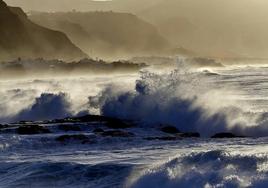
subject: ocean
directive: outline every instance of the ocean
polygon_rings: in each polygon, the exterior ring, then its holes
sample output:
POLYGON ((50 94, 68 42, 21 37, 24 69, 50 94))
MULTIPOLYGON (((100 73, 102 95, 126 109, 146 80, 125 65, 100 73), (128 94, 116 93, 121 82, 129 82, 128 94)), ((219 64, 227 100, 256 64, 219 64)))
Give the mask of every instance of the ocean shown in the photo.
POLYGON ((229 65, 220 67, 198 68, 192 68, 185 65, 183 61, 177 59, 173 65, 165 69, 153 65, 136 72, 74 76, 36 77, 28 77, 17 79, 4 79, 0 81, 0 122, 1 126, 0 143, 0 188, 20 188, 75 187, 79 188, 96 187, 100 188, 117 187, 135 188, 154 187, 165 187, 169 188, 182 187, 267 187, 268 183, 268 116, 267 112, 268 106, 268 68, 265 64, 229 65), (96 133, 96 129, 100 128, 106 131, 115 130, 98 122, 68 122, 63 123, 46 121, 71 117, 78 117, 89 114, 115 118, 132 121, 134 125, 120 130, 123 135, 112 136, 96 133), (16 129, 25 125, 36 124, 50 130, 41 134, 17 134, 16 129), (170 133, 163 132, 161 128, 168 125, 175 127, 182 132, 193 133, 199 133, 201 137, 191 138, 175 137, 170 133), (210 138, 217 133, 231 133, 236 136, 232 138, 210 138), (74 137, 59 141, 59 137, 65 135, 83 135, 87 137, 74 137), (63 125, 80 127, 68 130, 59 127, 63 125))

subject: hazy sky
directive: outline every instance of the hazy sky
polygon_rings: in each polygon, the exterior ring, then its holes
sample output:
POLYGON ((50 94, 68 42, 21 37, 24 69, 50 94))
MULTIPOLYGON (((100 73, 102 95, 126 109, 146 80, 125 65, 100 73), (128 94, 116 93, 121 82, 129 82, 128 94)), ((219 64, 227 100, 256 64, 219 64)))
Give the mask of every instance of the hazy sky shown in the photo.
POLYGON ((27 11, 31 10, 48 11, 56 11, 60 10, 63 11, 70 10, 74 9, 83 10, 91 9, 91 6, 97 6, 94 4, 101 4, 106 2, 97 1, 99 2, 88 0, 42 0, 5 0, 8 5, 15 6, 19 6, 23 8, 23 9, 27 11))
POLYGON ((165 3, 170 3, 182 4, 182 6, 187 5, 187 4, 191 6, 196 5, 197 9, 201 5, 205 5, 209 11, 213 11, 215 8, 215 4, 219 4, 216 8, 223 9, 227 7, 234 7, 238 9, 243 9, 251 11, 251 13, 259 13, 253 8, 258 8, 262 9, 268 6, 268 0, 110 0, 106 1, 102 0, 3 0, 12 6, 18 6, 22 7, 26 11, 32 10, 45 11, 66 11, 75 9, 84 11, 93 10, 109 10, 109 9, 125 11, 129 10, 136 11, 140 11, 159 3, 160 2, 165 3))
POLYGON ((82 0, 34 0, 5 0, 5 2, 11 6, 19 6, 23 8, 23 9, 27 11, 31 10, 46 11, 66 11, 75 9, 84 11, 98 9, 102 9, 103 5, 104 4, 109 7, 112 1, 102 1, 82 0))
POLYGON ((107 1, 101 0, 3 0, 6 2, 11 6, 17 6, 21 7, 25 10, 27 11, 31 10, 46 11, 69 11, 74 9, 83 11, 96 10, 112 10, 125 11, 131 9, 131 10, 135 10, 142 9, 155 4, 158 2, 165 1, 163 0, 105 0, 107 1))

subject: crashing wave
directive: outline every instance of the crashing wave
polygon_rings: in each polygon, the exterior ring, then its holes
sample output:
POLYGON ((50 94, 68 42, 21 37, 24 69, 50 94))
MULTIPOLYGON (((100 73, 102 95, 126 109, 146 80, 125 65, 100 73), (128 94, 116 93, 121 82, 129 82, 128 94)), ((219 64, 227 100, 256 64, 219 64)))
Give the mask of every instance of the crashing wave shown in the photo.
POLYGON ((236 133, 240 135, 255 136, 268 136, 268 130, 265 125, 267 116, 265 113, 261 114, 256 113, 246 110, 245 106, 239 106, 236 101, 228 97, 228 92, 223 89, 219 89, 216 84, 212 83, 207 76, 201 73, 197 73, 180 70, 176 70, 168 74, 161 75, 149 72, 142 72, 141 79, 136 81, 136 85, 135 90, 122 91, 116 86, 108 87, 97 96, 90 99, 89 103, 91 107, 99 108, 102 115, 125 119, 140 120, 144 123, 149 125, 166 124, 171 124, 183 131, 198 132, 205 136, 210 136, 218 132, 224 132, 228 131, 236 133))
POLYGON ((262 166, 267 163, 267 156, 263 155, 249 156, 251 155, 235 155, 225 151, 217 150, 215 151, 210 151, 198 153, 193 153, 189 155, 178 157, 170 161, 155 168, 152 168, 143 172, 139 177, 133 178, 132 176, 132 182, 127 182, 130 184, 126 187, 136 188, 149 187, 163 187, 167 188, 184 187, 194 188, 201 187, 207 188, 236 187, 263 187, 267 186, 267 170, 263 171, 262 166))
MULTIPOLYGON (((122 87, 123 83, 122 79, 118 78, 122 83, 121 85, 111 84, 103 84, 104 89, 96 96, 92 95, 88 98, 89 93, 83 91, 95 90, 95 88, 86 89, 85 85, 90 83, 85 81, 79 91, 71 89, 75 84, 74 80, 64 81, 65 86, 61 85, 62 82, 55 80, 48 80, 45 82, 30 82, 26 84, 37 84, 41 89, 37 91, 32 89, 30 90, 16 89, 5 91, 0 91, 4 94, 0 98, 1 122, 8 122, 24 120, 42 120, 56 118, 62 118, 88 112, 98 112, 102 115, 125 119, 136 120, 146 125, 151 125, 168 124, 173 125, 183 132, 199 132, 203 136, 211 136, 219 132, 232 132, 238 135, 251 136, 268 136, 267 119, 267 113, 262 113, 251 111, 247 103, 241 103, 233 98, 232 94, 241 92, 227 88, 221 88, 215 80, 220 79, 221 75, 215 75, 212 77, 203 72, 194 72, 183 65, 181 59, 178 64, 179 68, 169 73, 154 73, 147 70, 142 72, 134 87, 130 86, 122 87), (16 103, 10 102, 16 96, 16 103)), ((25 83, 19 83, 24 87, 25 83)), ((82 80, 77 80, 80 84, 82 80)), ((98 81, 97 78, 92 81, 98 81)))

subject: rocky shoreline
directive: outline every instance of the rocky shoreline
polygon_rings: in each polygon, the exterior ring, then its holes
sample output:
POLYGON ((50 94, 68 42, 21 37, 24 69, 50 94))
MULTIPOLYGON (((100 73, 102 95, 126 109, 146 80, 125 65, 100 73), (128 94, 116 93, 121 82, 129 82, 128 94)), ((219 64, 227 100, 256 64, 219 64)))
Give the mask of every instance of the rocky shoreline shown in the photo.
MULTIPOLYGON (((160 125, 155 128, 157 133, 156 135, 144 136, 139 135, 131 130, 138 128, 138 122, 133 121, 95 115, 87 115, 80 117, 70 117, 62 119, 58 119, 45 121, 21 121, 16 123, 0 125, 0 133, 3 134, 33 135, 60 133, 62 133, 55 138, 56 142, 64 143, 72 141, 76 141, 82 144, 93 143, 94 137, 98 137, 127 138, 142 137, 142 139, 150 141, 156 140, 165 141, 173 141, 180 140, 188 138, 199 138, 202 136, 197 132, 183 132, 179 130, 174 126, 170 125, 160 125)), ((237 135, 232 133, 224 132, 220 132, 210 137, 213 139, 219 139, 242 138, 245 136, 237 135)))

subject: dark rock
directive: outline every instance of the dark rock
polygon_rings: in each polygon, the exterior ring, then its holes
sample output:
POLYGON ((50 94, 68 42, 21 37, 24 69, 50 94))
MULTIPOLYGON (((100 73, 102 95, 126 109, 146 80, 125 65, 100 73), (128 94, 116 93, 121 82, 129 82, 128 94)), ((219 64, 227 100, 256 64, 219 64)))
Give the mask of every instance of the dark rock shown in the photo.
POLYGON ((166 127, 162 127, 161 130, 163 132, 171 134, 176 134, 181 132, 175 127, 173 126, 164 126, 166 127))
POLYGON ((51 133, 50 130, 44 127, 37 125, 22 125, 24 126, 19 126, 21 127, 17 128, 17 133, 22 135, 26 135, 39 134, 51 133))
POLYGON ((131 127, 130 125, 126 123, 121 120, 117 119, 109 119, 111 120, 107 121, 105 125, 109 128, 116 129, 122 129, 131 127))
POLYGON ((67 125, 61 124, 63 125, 59 125, 58 127, 60 130, 67 131, 81 131, 81 128, 79 126, 75 125, 67 125))
POLYGON ((106 131, 102 133, 102 137, 103 136, 107 137, 105 136, 116 137, 133 137, 134 135, 133 133, 121 131, 119 130, 113 130, 111 131, 106 131))
POLYGON ((178 133, 173 135, 175 136, 171 136, 157 137, 149 137, 144 139, 149 140, 158 140, 169 141, 180 140, 184 138, 196 138, 201 136, 199 135, 201 134, 197 133, 192 132, 194 133, 188 132, 190 133, 178 133))
POLYGON ((200 136, 200 134, 196 132, 190 132, 188 133, 182 133, 178 135, 185 138, 199 138, 200 136))
POLYGON ((89 143, 91 142, 90 138, 88 136, 81 134, 77 135, 63 135, 56 138, 56 141, 63 142, 74 141, 78 141, 82 143, 82 144, 89 143))
POLYGON ((95 133, 103 133, 105 131, 103 129, 99 128, 96 129, 92 131, 95 133))
POLYGON ((106 116, 91 115, 87 115, 85 116, 79 117, 67 118, 59 120, 60 119, 51 121, 51 123, 91 123, 95 122, 100 124, 104 124, 109 128, 116 129, 120 129, 132 127, 135 125, 130 121, 126 121, 115 118, 105 117, 106 116))
POLYGON ((0 124, 0 129, 3 129, 8 128, 8 125, 4 125, 0 124))
POLYGON ((212 136, 211 138, 240 138, 244 136, 238 136, 232 133, 229 133, 225 132, 227 133, 218 133, 212 136))
POLYGON ((46 123, 52 123, 56 124, 65 123, 71 123, 72 121, 71 120, 69 121, 66 119, 56 119, 54 120, 49 121, 46 123))

